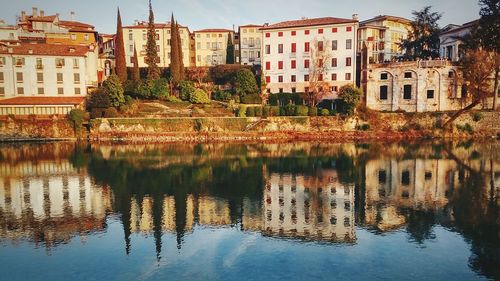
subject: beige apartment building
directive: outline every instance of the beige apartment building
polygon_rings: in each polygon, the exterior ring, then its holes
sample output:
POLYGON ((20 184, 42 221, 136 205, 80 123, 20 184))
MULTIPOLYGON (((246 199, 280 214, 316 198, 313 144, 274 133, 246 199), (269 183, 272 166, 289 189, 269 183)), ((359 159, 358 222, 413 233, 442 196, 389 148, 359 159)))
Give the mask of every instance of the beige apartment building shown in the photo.
POLYGON ((257 25, 251 24, 249 25, 244 25, 239 27, 239 41, 240 49, 239 53, 240 59, 240 63, 243 65, 261 65, 261 52, 262 32, 260 29, 263 25, 257 25))
MULTIPOLYGON (((202 29, 194 32, 195 41, 196 57, 196 66, 214 66, 226 63, 228 36, 231 36, 233 43, 235 42, 234 31, 226 29, 202 29)), ((236 53, 236 47, 235 50, 236 53)))
POLYGON ((403 40, 408 38, 408 35, 411 29, 411 21, 407 19, 399 17, 384 15, 382 15, 360 22, 358 33, 358 52, 362 52, 366 47, 368 63, 379 63, 392 60, 403 55, 403 51, 399 45, 403 40))

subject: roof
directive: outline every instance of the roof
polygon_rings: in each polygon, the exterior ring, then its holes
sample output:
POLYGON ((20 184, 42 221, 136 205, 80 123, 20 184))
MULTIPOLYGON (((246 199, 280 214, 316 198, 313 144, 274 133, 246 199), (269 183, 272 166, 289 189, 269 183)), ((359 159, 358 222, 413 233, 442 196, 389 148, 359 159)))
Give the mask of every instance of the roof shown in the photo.
POLYGON ((219 33, 234 32, 233 30, 225 29, 219 29, 216 28, 212 29, 204 29, 196 31, 193 32, 195 33, 219 33))
MULTIPOLYGON (((125 26, 123 26, 123 28, 134 29, 134 28, 141 29, 147 29, 148 27, 148 23, 146 22, 141 22, 141 23, 133 25, 125 26)), ((167 23, 155 23, 155 28, 161 29, 162 28, 169 28, 171 27, 171 23, 169 22, 165 22, 167 23)), ((179 24, 179 27, 182 28, 186 28, 188 27, 179 24)))
POLYGON ((445 26, 450 28, 440 34, 441 35, 452 33, 466 29, 471 28, 475 25, 478 24, 479 20, 475 20, 462 24, 464 25, 453 27, 453 25, 449 25, 445 26))
POLYGON ((386 15, 380 15, 373 18, 366 20, 360 22, 360 25, 364 25, 375 21, 388 20, 396 21, 405 24, 410 24, 411 22, 410 20, 405 18, 401 17, 386 15))
POLYGON ((53 15, 49 16, 42 16, 44 17, 39 16, 35 17, 31 16, 27 18, 29 21, 46 22, 53 22, 57 17, 57 15, 53 15))
POLYGON ((57 56, 85 56, 89 51, 89 46, 71 45, 64 45, 50 44, 38 43, 36 44, 22 43, 18 45, 0 46, 0 54, 25 55, 34 55, 57 56), (8 49, 12 49, 11 53, 8 49))
POLYGON ((263 25, 248 24, 247 25, 243 25, 239 26, 240 28, 255 27, 263 27, 263 25))
POLYGON ((288 28, 304 27, 311 26, 318 26, 325 25, 340 24, 355 23, 359 21, 352 19, 348 19, 329 17, 322 17, 324 18, 319 18, 305 19, 288 21, 280 22, 275 24, 264 26, 260 29, 263 30, 277 29, 288 28))
POLYGON ((0 106, 7 105, 13 105, 11 106, 18 105, 78 105, 84 102, 85 97, 45 97, 40 97, 16 97, 0 100, 0 106))
POLYGON ((88 24, 75 21, 60 21, 59 20, 58 25, 62 27, 69 28, 71 32, 72 31, 94 31, 94 26, 88 24))

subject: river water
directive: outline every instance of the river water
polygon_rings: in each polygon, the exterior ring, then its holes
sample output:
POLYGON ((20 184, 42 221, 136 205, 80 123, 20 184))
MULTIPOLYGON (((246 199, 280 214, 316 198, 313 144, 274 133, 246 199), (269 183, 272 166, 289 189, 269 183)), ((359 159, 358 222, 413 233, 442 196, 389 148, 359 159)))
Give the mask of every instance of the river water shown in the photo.
POLYGON ((481 143, 465 142, 429 143, 306 143, 250 144, 91 145, 73 143, 5 144, 0 146, 0 258, 1 280, 345 280, 467 280, 500 279, 500 142, 481 143))

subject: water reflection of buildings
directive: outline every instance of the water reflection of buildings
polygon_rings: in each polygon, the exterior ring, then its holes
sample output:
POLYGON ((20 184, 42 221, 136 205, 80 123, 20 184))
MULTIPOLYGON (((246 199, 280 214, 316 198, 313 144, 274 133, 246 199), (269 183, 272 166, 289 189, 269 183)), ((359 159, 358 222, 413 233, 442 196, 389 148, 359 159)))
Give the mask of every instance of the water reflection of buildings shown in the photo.
POLYGON ((111 192, 109 188, 96 187, 92 185, 90 177, 76 170, 69 161, 38 160, 37 162, 0 163, 0 237, 8 238, 14 241, 20 239, 30 239, 37 243, 44 243, 47 247, 59 243, 68 241, 76 234, 84 235, 89 232, 103 230, 106 225, 106 215, 111 209, 111 192))

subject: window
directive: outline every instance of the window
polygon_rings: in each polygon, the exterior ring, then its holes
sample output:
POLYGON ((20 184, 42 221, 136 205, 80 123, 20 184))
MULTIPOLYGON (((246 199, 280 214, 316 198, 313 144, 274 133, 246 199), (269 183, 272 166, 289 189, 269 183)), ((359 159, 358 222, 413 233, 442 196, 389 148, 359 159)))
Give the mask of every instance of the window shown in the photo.
POLYGON ((131 52, 131 54, 134 50, 134 46, 133 45, 129 45, 129 52, 131 52))
POLYGON ((412 72, 405 72, 404 74, 404 78, 412 78, 412 72))
POLYGON ((76 58, 74 58, 73 61, 73 68, 78 69, 79 67, 79 60, 76 58))
POLYGON ((323 51, 323 41, 318 41, 318 49, 319 51, 323 51))
POLYGON ((76 39, 76 34, 71 34, 71 40, 75 41, 76 39))
POLYGON ((283 88, 279 88, 279 93, 283 93, 283 88))
POLYGON ((406 170, 402 172, 401 177, 401 184, 404 185, 409 185, 410 183, 410 172, 407 170, 406 170))
POLYGON ((323 74, 318 74, 318 81, 323 81, 323 74))
POLYGON ((80 95, 81 93, 81 89, 79 88, 75 88, 75 95, 80 95))
POLYGON ((266 83, 270 83, 271 81, 271 80, 270 76, 266 76, 266 83))
POLYGON ((305 35, 309 35, 310 33, 310 31, 309 30, 305 30, 304 33, 305 35))
POLYGON ((44 81, 44 77, 43 73, 39 72, 37 74, 37 81, 38 83, 42 83, 44 81))
POLYGON ((383 85, 381 86, 380 87, 380 97, 379 95, 380 100, 387 100, 388 96, 388 87, 387 85, 383 85))
POLYGON ((346 66, 351 66, 352 65, 352 61, 351 57, 347 57, 346 60, 346 66))
POLYGON ((294 36, 296 36, 296 31, 291 31, 291 35, 294 36))
POLYGON ((63 83, 63 74, 61 73, 57 73, 57 83, 63 83))
POLYGON ((6 61, 5 57, 0 57, 0 66, 1 66, 5 65, 5 59, 6 61))
POLYGON ((0 82, 3 82, 4 80, 4 73, 2 72, 0 72, 0 82))
POLYGON ((410 100, 411 99, 412 85, 404 85, 404 90, 403 99, 408 100, 410 100))
POLYGON ((346 27, 346 31, 349 32, 353 31, 352 30, 352 28, 353 27, 350 26, 346 27))
POLYGON ((331 89, 332 92, 337 92, 338 88, 337 86, 332 86, 331 89))
POLYGON ((23 73, 21 72, 17 72, 16 75, 16 81, 19 82, 23 82, 23 73))
POLYGON ((337 40, 332 40, 332 50, 337 50, 337 40))
POLYGON ((348 50, 352 49, 352 39, 347 39, 346 42, 346 49, 348 50))
POLYGON ((75 84, 79 84, 80 82, 80 74, 78 73, 74 73, 74 82, 75 84))
POLYGON ((58 95, 63 95, 64 93, 64 89, 62 88, 58 88, 58 95))
POLYGON ((387 180, 387 174, 385 170, 379 170, 378 175, 379 184, 385 184, 387 180))
POLYGON ((278 61, 278 69, 281 69, 279 70, 283 69, 283 61, 278 61))
POLYGON ((351 81, 351 73, 346 73, 345 76, 345 80, 349 81, 350 79, 351 81))
POLYGON ((337 67, 337 58, 332 58, 331 66, 333 67, 337 67))
POLYGON ((305 42, 304 47, 304 52, 309 52, 310 50, 310 43, 309 42, 305 42))
POLYGON ((318 34, 323 34, 323 29, 318 29, 318 34))
POLYGON ((20 57, 16 57, 13 61, 15 65, 15 66, 20 67, 25 65, 25 59, 20 57))
POLYGON ((331 79, 332 81, 336 81, 337 79, 337 74, 336 73, 332 73, 331 75, 331 79))
POLYGON ((332 28, 332 33, 337 33, 338 29, 336 28, 332 28))
POLYGON ((132 42, 133 38, 133 34, 131 33, 129 33, 129 40, 131 40, 132 42))
POLYGON ((266 54, 270 54, 271 52, 271 46, 269 45, 267 45, 266 44, 265 49, 266 54))
POLYGON ((291 90, 292 93, 296 93, 296 88, 294 87, 292 87, 291 90))
POLYGON ((58 67, 59 68, 64 66, 65 64, 65 59, 63 58, 56 58, 55 61, 56 67, 58 67))
POLYGON ((142 34, 143 40, 147 40, 147 34, 145 33, 142 34))
POLYGON ((309 59, 305 59, 307 60, 304 60, 304 68, 309 68, 310 63, 309 59))
POLYGON ((296 75, 291 75, 291 82, 296 82, 296 75))
POLYGON ((44 88, 43 87, 39 87, 37 90, 38 95, 44 95, 44 88))
POLYGON ((89 35, 87 34, 84 35, 84 40, 87 41, 89 40, 89 35))
POLYGON ((0 96, 5 96, 5 88, 4 87, 0 87, 0 96))
POLYGON ((43 69, 43 65, 42 58, 37 58, 36 61, 36 69, 43 69))
POLYGON ((291 69, 296 69, 296 60, 292 60, 291 63, 291 69))
POLYGON ((427 99, 434 99, 434 90, 427 90, 427 99))
POLYGON ((291 51, 292 53, 296 53, 296 43, 291 43, 291 51))
POLYGON ((278 81, 279 83, 283 83, 283 76, 279 75, 278 77, 278 81))
POLYGON ((307 74, 305 75, 304 76, 304 81, 307 82, 309 81, 309 75, 307 74))
POLYGON ((380 78, 382 80, 387 80, 388 78, 388 73, 381 73, 380 78))
POLYGON ((18 87, 17 90, 17 94, 20 95, 24 95, 24 88, 22 87, 18 87))
POLYGON ((266 38, 270 38, 270 33, 267 33, 265 34, 266 38))
POLYGON ((270 70, 271 68, 271 63, 270 62, 266 62, 266 70, 270 70))
POLYGON ((278 53, 281 54, 283 53, 283 44, 278 44, 278 53))
POLYGON ((283 37, 283 32, 278 32, 278 37, 283 37))

